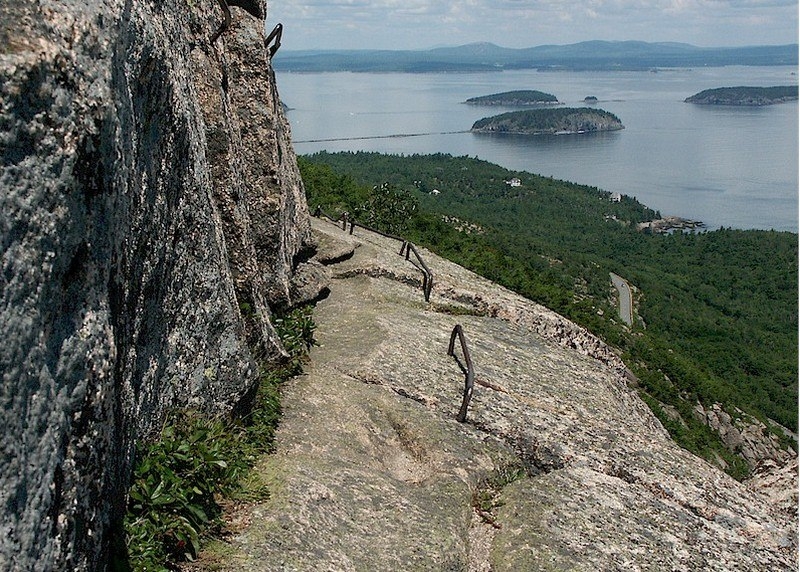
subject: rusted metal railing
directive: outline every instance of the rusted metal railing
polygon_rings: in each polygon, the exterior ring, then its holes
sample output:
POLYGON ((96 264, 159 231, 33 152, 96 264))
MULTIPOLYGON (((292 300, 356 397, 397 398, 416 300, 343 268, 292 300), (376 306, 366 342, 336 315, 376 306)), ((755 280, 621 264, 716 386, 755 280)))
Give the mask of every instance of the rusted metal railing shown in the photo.
POLYGON ((273 57, 280 47, 283 30, 283 25, 279 22, 266 38, 264 44, 270 59, 273 57))
POLYGON ((210 38, 209 43, 212 44, 230 27, 231 21, 230 5, 242 8, 254 17, 260 20, 264 19, 260 4, 254 0, 217 0, 222 11, 223 17, 223 21, 217 30, 210 38))
POLYGON ((454 328, 451 335, 448 350, 448 355, 453 356, 462 371, 465 375, 465 383, 462 403, 456 419, 460 422, 465 422, 468 408, 473 393, 475 374, 473 365, 464 333, 461 325, 457 324, 454 328), (464 359, 463 365, 455 354, 455 342, 457 336, 459 339, 464 359))
POLYGON ((313 214, 314 217, 320 218, 324 216, 326 218, 335 224, 342 223, 342 230, 346 230, 346 220, 347 212, 343 213, 337 217, 334 217, 325 211, 319 206, 317 206, 313 214))
POLYGON ((432 273, 421 257, 414 244, 405 240, 400 252, 401 255, 405 254, 406 260, 410 260, 410 254, 413 253, 419 264, 419 267, 423 274, 423 287, 424 297, 426 302, 430 301, 430 296, 433 285, 433 278, 432 273))
POLYGON ((314 212, 314 217, 319 217, 323 216, 336 224, 341 223, 343 231, 347 231, 348 224, 350 225, 349 234, 353 234, 355 227, 359 227, 390 239, 400 241, 402 244, 399 254, 410 261, 410 254, 413 253, 418 263, 414 265, 419 268, 423 275, 423 283, 422 285, 425 301, 429 303, 433 284, 433 275, 430 269, 425 263, 415 245, 409 241, 399 236, 391 234, 356 221, 349 213, 345 212, 335 218, 324 211, 318 206, 314 212))

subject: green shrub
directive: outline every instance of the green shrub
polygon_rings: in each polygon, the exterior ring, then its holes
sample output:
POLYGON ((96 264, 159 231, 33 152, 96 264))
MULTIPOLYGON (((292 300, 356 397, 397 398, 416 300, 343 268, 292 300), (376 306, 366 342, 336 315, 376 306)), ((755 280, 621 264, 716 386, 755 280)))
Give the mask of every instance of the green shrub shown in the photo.
POLYGON ((222 420, 210 419, 196 411, 175 411, 166 422, 158 440, 140 448, 139 455, 141 461, 135 468, 125 525, 129 540, 129 556, 134 569, 157 569, 166 560, 192 559, 198 554, 201 531, 218 525, 221 511, 214 495, 231 491, 247 467, 247 460, 241 458, 237 439, 231 426, 222 420))
POLYGON ((308 352, 315 344, 314 333, 316 326, 313 320, 313 308, 308 305, 291 310, 287 315, 276 317, 273 321, 274 326, 289 356, 288 367, 290 376, 299 374, 308 352))
POLYGON ((313 341, 314 325, 311 306, 297 309, 274 320, 276 330, 290 356, 287 363, 278 367, 264 367, 252 409, 239 419, 214 418, 194 410, 175 410, 168 416, 157 440, 139 446, 124 524, 126 558, 111 563, 111 568, 150 571, 174 569, 174 562, 194 559, 198 554, 203 536, 219 530, 222 524, 220 500, 239 491, 258 456, 271 450, 281 413, 279 385, 300 372, 313 341))

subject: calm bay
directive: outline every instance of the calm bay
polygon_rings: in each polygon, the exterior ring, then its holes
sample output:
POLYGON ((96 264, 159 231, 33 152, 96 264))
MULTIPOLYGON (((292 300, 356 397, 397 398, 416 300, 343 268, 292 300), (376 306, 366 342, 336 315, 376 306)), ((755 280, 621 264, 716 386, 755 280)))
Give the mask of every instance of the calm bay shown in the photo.
POLYGON ((735 67, 665 70, 654 72, 580 72, 527 70, 455 74, 278 73, 278 84, 282 99, 291 109, 288 114, 298 155, 320 151, 373 151, 396 154, 437 153, 476 157, 513 169, 550 176, 632 196, 662 213, 703 221, 711 229, 725 227, 798 231, 798 101, 762 107, 701 106, 683 102, 685 98, 704 89, 733 86, 797 85, 797 67, 735 67), (552 94, 569 107, 582 107, 586 96, 598 97, 594 107, 615 113, 626 127, 623 131, 595 134, 548 136, 493 135, 468 133, 470 126, 480 118, 512 110, 508 108, 471 106, 461 103, 471 97, 519 89, 534 89, 552 94))

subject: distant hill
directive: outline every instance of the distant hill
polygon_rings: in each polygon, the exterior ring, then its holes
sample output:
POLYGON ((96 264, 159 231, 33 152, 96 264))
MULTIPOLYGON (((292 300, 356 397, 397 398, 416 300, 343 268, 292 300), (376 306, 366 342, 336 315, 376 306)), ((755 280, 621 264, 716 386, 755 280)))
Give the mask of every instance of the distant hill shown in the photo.
POLYGON ((798 86, 751 87, 744 86, 732 87, 725 87, 705 90, 685 99, 685 102, 698 104, 717 105, 760 106, 786 102, 798 99, 798 86))
POLYGON ((381 50, 334 50, 280 51, 273 60, 274 69, 285 71, 305 71, 402 72, 415 73, 434 72, 501 71, 505 69, 576 70, 645 70, 662 67, 687 67, 741 65, 798 65, 798 45, 702 48, 688 44, 664 42, 654 43, 635 41, 588 41, 566 45, 549 45, 520 49, 505 48, 489 43, 476 43, 455 47, 403 51, 381 50))
POLYGON ((551 134, 584 133, 619 130, 625 128, 620 120, 613 114, 604 110, 587 108, 552 108, 550 109, 534 109, 510 112, 479 120, 473 124, 472 131, 483 133, 506 133, 530 135, 551 134))

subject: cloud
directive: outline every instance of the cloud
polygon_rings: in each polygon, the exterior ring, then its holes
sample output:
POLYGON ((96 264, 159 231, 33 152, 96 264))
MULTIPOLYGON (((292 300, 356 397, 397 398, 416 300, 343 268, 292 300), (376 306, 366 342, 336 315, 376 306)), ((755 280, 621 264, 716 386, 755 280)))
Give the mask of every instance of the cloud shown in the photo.
POLYGON ((714 3, 724 4, 739 9, 782 7, 790 7, 797 8, 797 2, 794 0, 716 0, 714 3))
POLYGON ((487 41, 510 47, 526 47, 544 44, 563 44, 592 39, 662 41, 677 41, 709 46, 797 43, 797 0, 464 0, 459 2, 420 0, 283 0, 279 3, 270 3, 270 19, 282 20, 286 28, 285 49, 320 48, 379 48, 402 49, 487 41))

